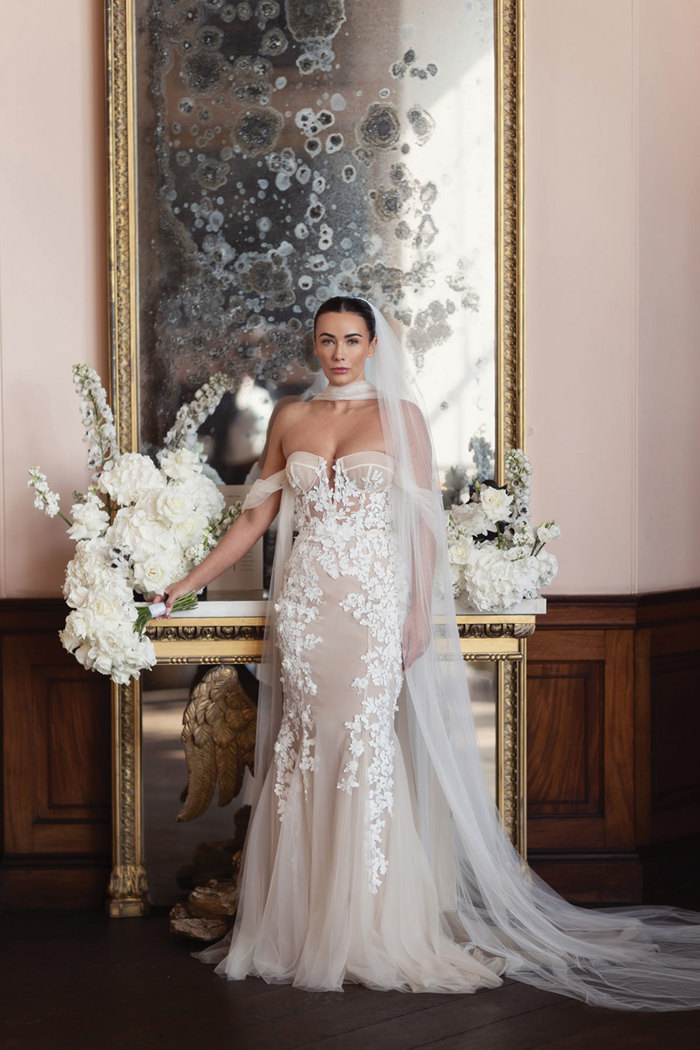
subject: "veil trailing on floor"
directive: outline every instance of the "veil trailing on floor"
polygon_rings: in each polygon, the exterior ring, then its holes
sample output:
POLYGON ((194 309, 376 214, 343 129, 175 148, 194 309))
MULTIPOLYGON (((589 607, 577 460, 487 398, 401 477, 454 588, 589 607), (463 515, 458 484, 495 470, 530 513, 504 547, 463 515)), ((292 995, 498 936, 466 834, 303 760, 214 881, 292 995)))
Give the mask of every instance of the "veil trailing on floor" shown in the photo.
MULTIPOLYGON (((393 510, 401 561, 410 585, 410 606, 419 621, 430 626, 430 645, 408 670, 402 696, 408 741, 405 757, 413 783, 417 824, 441 899, 441 909, 451 936, 470 950, 502 961, 504 975, 601 1006, 628 1009, 668 1010, 700 1007, 700 914, 659 907, 635 907, 600 910, 581 909, 569 904, 528 868, 508 838, 482 772, 456 624, 439 480, 428 424, 411 368, 393 331, 375 308, 377 350, 367 363, 367 377, 376 388, 387 453, 396 459, 396 484, 393 510)), ((293 495, 286 485, 282 497, 261 681, 255 763, 257 793, 271 762, 282 711, 279 659, 274 641, 274 604, 292 542, 293 495)), ((267 481, 280 488, 277 475, 267 481)))

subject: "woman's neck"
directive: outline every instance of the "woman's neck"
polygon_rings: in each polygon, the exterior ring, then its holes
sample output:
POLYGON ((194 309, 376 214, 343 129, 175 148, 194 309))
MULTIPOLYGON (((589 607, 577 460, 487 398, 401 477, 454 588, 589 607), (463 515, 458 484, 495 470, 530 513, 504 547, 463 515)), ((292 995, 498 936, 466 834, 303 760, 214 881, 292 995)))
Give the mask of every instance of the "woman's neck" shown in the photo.
POLYGON ((355 380, 349 383, 341 385, 329 384, 324 390, 317 394, 315 400, 368 400, 377 398, 377 391, 373 384, 363 377, 362 379, 355 380))

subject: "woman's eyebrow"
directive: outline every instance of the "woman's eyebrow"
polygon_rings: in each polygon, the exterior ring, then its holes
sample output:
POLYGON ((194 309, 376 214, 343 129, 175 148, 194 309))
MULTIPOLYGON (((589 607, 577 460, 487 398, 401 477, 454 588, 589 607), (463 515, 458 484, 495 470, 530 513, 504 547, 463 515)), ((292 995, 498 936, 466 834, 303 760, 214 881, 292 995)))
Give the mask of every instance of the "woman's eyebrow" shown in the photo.
MULTIPOLYGON (((342 338, 361 338, 361 333, 357 332, 353 332, 347 333, 342 338)), ((321 332, 317 337, 327 337, 335 339, 337 337, 331 333, 325 332, 321 332)))

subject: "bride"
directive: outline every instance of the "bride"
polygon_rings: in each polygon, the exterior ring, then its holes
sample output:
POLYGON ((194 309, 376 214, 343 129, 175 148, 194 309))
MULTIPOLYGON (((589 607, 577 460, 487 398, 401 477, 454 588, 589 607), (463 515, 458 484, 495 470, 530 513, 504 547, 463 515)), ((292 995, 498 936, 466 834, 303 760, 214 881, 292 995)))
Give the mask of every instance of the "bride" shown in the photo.
POLYGON ((568 904, 527 868, 507 838, 481 772, 455 621, 438 478, 428 429, 414 382, 395 337, 383 317, 364 298, 336 297, 321 305, 314 320, 314 349, 329 385, 311 401, 288 404, 276 415, 262 474, 249 493, 242 513, 213 552, 183 580, 165 589, 167 615, 178 596, 201 588, 245 554, 280 514, 258 703, 253 808, 245 849, 236 922, 230 937, 198 954, 230 980, 253 975, 310 989, 341 990, 344 981, 360 982, 372 988, 454 992, 497 986, 504 975, 603 1006, 654 1010, 700 1007, 700 915, 656 907, 587 911, 568 904))

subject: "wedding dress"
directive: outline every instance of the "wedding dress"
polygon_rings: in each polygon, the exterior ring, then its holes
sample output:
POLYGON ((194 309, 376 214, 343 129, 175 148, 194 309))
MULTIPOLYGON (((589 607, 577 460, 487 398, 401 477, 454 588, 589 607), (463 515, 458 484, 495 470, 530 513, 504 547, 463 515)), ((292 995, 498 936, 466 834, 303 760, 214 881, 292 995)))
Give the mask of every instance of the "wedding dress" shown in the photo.
POLYGON ((242 914, 233 946, 218 971, 233 979, 256 973, 271 982, 290 982, 305 988, 340 990, 345 979, 374 987, 461 992, 501 983, 488 967, 457 947, 441 928, 437 893, 415 824, 406 773, 393 723, 403 678, 401 644, 405 590, 399 571, 389 503, 394 471, 392 458, 376 450, 340 457, 331 469, 323 458, 300 450, 288 458, 285 477, 296 497, 296 536, 276 607, 284 696, 283 715, 271 765, 249 830, 241 891, 242 914))
POLYGON ((197 955, 229 980, 254 975, 311 989, 341 989, 343 981, 358 981, 373 988, 456 992, 498 986, 502 975, 606 1007, 662 1010, 700 1007, 700 915, 669 908, 580 909, 566 902, 528 868, 506 836, 481 769, 455 620, 438 478, 427 424, 395 339, 376 310, 378 338, 369 380, 326 391, 319 398, 378 399, 386 448, 326 460, 305 450, 290 454, 284 470, 255 482, 244 506, 255 506, 282 490, 258 707, 253 808, 241 874, 238 914, 230 936, 197 955), (403 675, 401 643, 407 609, 421 609, 431 625, 433 640, 403 675))

